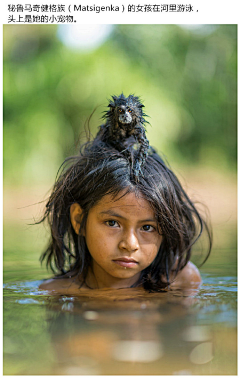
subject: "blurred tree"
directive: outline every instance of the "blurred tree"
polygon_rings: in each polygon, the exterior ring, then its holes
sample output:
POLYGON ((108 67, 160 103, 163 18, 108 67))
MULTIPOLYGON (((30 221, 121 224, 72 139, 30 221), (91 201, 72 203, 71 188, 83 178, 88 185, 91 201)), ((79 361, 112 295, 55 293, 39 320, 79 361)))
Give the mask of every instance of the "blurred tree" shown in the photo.
POLYGON ((212 27, 206 35, 204 28, 198 33, 173 25, 119 25, 112 39, 120 45, 123 51, 127 51, 129 57, 132 61, 141 65, 146 75, 154 81, 157 87, 163 88, 166 98, 170 99, 177 113, 178 111, 179 123, 170 137, 170 150, 177 150, 180 157, 195 162, 203 159, 206 164, 210 158, 224 164, 224 159, 232 167, 236 168, 237 98, 237 25, 221 25, 212 27))

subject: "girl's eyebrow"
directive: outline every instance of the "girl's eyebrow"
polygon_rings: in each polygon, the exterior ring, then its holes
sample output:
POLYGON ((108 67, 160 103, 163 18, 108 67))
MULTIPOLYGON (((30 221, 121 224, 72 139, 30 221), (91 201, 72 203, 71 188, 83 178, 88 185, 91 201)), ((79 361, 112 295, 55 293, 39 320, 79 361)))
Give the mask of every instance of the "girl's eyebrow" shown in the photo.
MULTIPOLYGON (((107 211, 102 211, 98 214, 103 215, 109 215, 117 217, 122 219, 127 220, 126 218, 119 214, 114 212, 115 211, 109 210, 105 210, 107 211)), ((152 218, 148 218, 150 219, 140 220, 140 222, 152 222, 156 223, 157 222, 156 219, 152 218)))
POLYGON ((102 211, 98 214, 103 215, 109 215, 117 217, 123 219, 127 219, 125 218, 119 214, 114 212, 115 211, 109 210, 105 210, 107 211, 102 211))

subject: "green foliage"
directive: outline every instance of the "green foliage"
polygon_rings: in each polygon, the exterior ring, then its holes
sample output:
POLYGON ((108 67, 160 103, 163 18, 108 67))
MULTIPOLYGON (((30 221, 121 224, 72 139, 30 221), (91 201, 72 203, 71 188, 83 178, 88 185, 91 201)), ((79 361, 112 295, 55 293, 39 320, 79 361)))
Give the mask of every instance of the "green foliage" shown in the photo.
POLYGON ((145 104, 145 109, 152 127, 148 126, 148 137, 151 144, 168 156, 169 161, 193 164, 213 165, 223 168, 236 167, 236 71, 237 29, 236 25, 205 26, 201 34, 177 25, 116 25, 113 32, 105 43, 97 49, 89 52, 69 49, 57 39, 57 25, 4 25, 4 176, 6 184, 28 184, 53 182, 58 168, 65 157, 76 152, 79 138, 84 141, 84 127, 90 114, 96 109, 90 122, 93 135, 101 123, 101 117, 111 95, 123 92, 126 95, 133 93, 140 96, 145 104))

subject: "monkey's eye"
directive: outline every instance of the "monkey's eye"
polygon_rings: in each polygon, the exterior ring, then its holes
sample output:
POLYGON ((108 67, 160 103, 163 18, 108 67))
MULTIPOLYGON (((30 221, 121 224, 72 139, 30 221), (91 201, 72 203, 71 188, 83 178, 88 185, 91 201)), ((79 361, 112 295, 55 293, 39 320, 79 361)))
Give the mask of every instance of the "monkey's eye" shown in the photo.
POLYGON ((131 113, 133 111, 130 109, 128 109, 128 112, 131 113))
POLYGON ((118 112, 121 113, 124 111, 122 109, 118 109, 118 112))

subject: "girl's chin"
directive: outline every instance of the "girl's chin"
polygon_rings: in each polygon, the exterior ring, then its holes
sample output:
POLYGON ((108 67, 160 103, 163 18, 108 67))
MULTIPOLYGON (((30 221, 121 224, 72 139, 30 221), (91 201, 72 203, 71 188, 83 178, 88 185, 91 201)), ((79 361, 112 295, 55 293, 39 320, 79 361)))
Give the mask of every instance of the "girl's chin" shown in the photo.
POLYGON ((123 267, 122 269, 117 271, 111 272, 107 272, 106 271, 104 275, 98 275, 96 271, 94 275, 90 274, 89 274, 87 278, 87 283, 90 287, 95 288, 115 288, 113 289, 122 288, 128 288, 134 285, 138 280, 140 276, 140 272, 134 272, 130 269, 125 268, 123 267))

